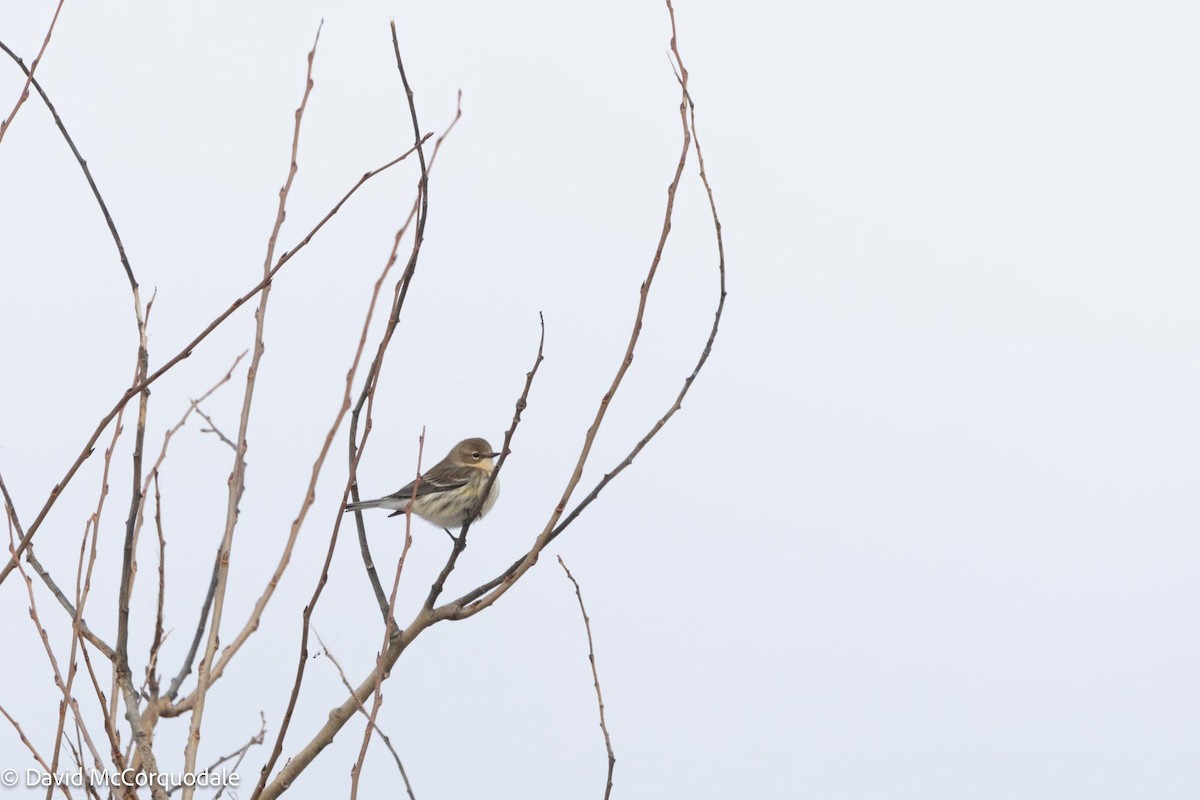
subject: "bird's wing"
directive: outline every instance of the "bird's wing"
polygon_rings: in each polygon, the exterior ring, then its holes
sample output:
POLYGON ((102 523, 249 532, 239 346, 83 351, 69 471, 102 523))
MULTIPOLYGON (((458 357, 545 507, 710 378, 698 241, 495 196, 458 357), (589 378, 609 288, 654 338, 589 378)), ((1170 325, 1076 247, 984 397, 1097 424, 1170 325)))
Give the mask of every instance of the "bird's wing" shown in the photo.
MULTIPOLYGON (((420 497, 444 492, 463 487, 469 482, 467 478, 457 479, 452 479, 424 476, 416 488, 416 497, 420 497)), ((407 500, 413 498, 414 481, 383 499, 393 498, 400 500, 407 500)))

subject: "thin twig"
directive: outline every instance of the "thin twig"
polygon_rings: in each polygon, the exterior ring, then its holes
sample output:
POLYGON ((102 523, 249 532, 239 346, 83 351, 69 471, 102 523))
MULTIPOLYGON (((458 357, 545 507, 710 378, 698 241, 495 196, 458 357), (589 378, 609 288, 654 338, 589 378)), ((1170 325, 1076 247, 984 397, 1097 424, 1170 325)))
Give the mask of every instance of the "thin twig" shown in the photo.
MULTIPOLYGON (((27 560, 50 590, 60 604, 74 620, 78 617, 76 609, 36 557, 33 550, 29 549, 26 554, 27 560)), ((4 499, 6 511, 11 523, 14 527, 18 538, 23 537, 23 533, 14 504, 3 479, 0 473, 0 494, 4 499)), ((111 660, 114 656, 114 650, 95 634, 91 630, 84 621, 80 618, 79 625, 81 634, 111 660)))
MULTIPOLYGON (((102 461, 100 489, 95 511, 85 524, 77 565, 75 595, 76 612, 73 618, 73 640, 81 640, 83 615, 91 590, 91 581, 98 555, 98 544, 100 525, 106 498, 109 490, 108 479, 116 446, 123 429, 123 409, 117 417, 109 445, 106 449, 102 461)), ((80 649, 101 712, 105 733, 108 738, 114 765, 123 771, 127 763, 121 751, 121 744, 116 725, 116 696, 114 691, 111 706, 100 685, 90 658, 86 642, 79 641, 80 649)), ((124 787, 123 795, 126 799, 133 797, 133 787, 124 787)), ((101 768, 101 763, 97 758, 96 767, 101 768)))
MULTIPOLYGON (((185 426, 193 411, 200 412, 199 404, 215 394, 217 390, 232 379, 233 373, 248 351, 243 351, 236 358, 224 375, 205 391, 201 396, 190 401, 188 406, 175 425, 168 429, 164 434, 162 445, 159 454, 148 472, 142 485, 142 491, 143 497, 149 490, 149 486, 152 476, 160 472, 168 452, 169 444, 176 433, 185 426)), ((133 547, 136 554, 141 530, 144 520, 144 503, 139 511, 133 537, 133 547)), ((136 580, 136 568, 132 579, 136 580)))
MULTIPOLYGON (((204 770, 202 774, 212 774, 225 763, 235 760, 229 772, 234 774, 251 747, 263 744, 265 739, 266 727, 265 714, 260 710, 261 726, 259 732, 252 737, 238 749, 218 758, 204 770)), ((221 797, 226 787, 223 783, 213 797, 213 800, 221 797)), ((182 784, 171 787, 168 791, 168 795, 173 794, 181 788, 182 784)))
POLYGON ((161 497, 158 470, 152 472, 154 487, 155 509, 154 519, 158 543, 158 587, 156 607, 155 625, 146 668, 146 676, 151 698, 158 697, 159 683, 156 673, 159 651, 164 640, 164 614, 163 610, 165 593, 165 537, 163 531, 161 511, 161 497))
POLYGON ((139 325, 144 324, 141 314, 140 300, 136 300, 137 283, 125 252, 123 244, 107 206, 91 174, 89 167, 66 129, 53 105, 33 74, 37 64, 36 58, 32 68, 26 68, 22 60, 1 41, 0 48, 14 60, 26 74, 27 79, 23 97, 28 95, 28 86, 32 85, 38 92, 44 103, 51 112, 56 124, 76 158, 100 207, 111 235, 117 248, 119 257, 129 282, 135 293, 135 311, 138 315, 139 325))
MULTIPOLYGON (((389 737, 375 721, 371 720, 370 715, 362 703, 358 701, 357 706, 358 712, 366 717, 391 754, 403 781, 410 800, 415 800, 415 795, 405 769, 399 756, 389 737)), ((345 689, 353 695, 354 689, 350 684, 340 663, 314 628, 314 633, 321 648, 321 653, 332 662, 345 689)))
MULTIPOLYGON (((207 621, 215 593, 218 575, 217 570, 220 554, 219 548, 210 581, 202 607, 198 624, 189 650, 179 671, 172 680, 165 695, 168 701, 173 700, 177 695, 181 685, 191 671, 200 643, 203 639, 207 621)), ((162 716, 175 716, 162 710, 162 716)))
MULTIPOLYGON (((42 768, 47 774, 52 774, 52 770, 29 739, 28 739, 20 725, 15 718, 10 715, 4 707, 0 704, 0 715, 3 715, 14 729, 19 737, 22 743, 30 752, 34 759, 42 768)), ((67 797, 72 797, 64 785, 63 790, 67 797)))
POLYGON ((605 709, 597 669, 590 621, 583 600, 579 583, 574 577, 565 563, 561 555, 557 555, 557 560, 574 587, 587 635, 589 661, 593 677, 599 712, 599 723, 602 731, 607 754, 607 776, 604 800, 609 800, 613 784, 613 773, 616 759, 612 748, 611 741, 605 718, 605 709))
MULTIPOLYGON (((125 713, 140 760, 151 775, 158 773, 156 759, 151 747, 151 738, 141 714, 138 695, 133 686, 128 650, 129 610, 135 564, 134 535, 141 512, 143 496, 142 483, 143 450, 149 397, 148 387, 140 391, 132 460, 132 488, 129 513, 126 522, 118 603, 118 623, 114 677, 125 702, 125 713)), ((133 294, 138 328, 137 368, 134 384, 143 382, 148 372, 148 353, 146 319, 154 298, 142 311, 137 284, 130 270, 129 277, 133 294)), ((165 790, 156 782, 152 782, 150 789, 153 800, 166 800, 165 790)), ((115 227, 111 227, 113 236, 120 243, 115 227)))
MULTIPOLYGON (((221 387, 232 379, 233 373, 248 351, 243 351, 235 359, 224 375, 197 398, 190 401, 188 407, 177 422, 164 433, 163 442, 159 453, 143 485, 143 494, 148 490, 151 477, 157 482, 157 477, 167 455, 170 442, 175 434, 186 424, 193 411, 199 412, 199 404, 209 398, 221 387)), ((184 665, 175 681, 171 685, 173 692, 178 690, 178 685, 189 672, 204 629, 214 589, 210 586, 196 636, 184 665)), ((162 628, 161 607, 163 600, 162 570, 163 563, 160 557, 160 580, 159 615, 156 620, 156 630, 148 662, 152 665, 157 665, 157 654, 162 641, 162 628)), ((134 532, 134 545, 135 551, 144 516, 140 512, 134 532)), ((165 542, 162 537, 161 520, 159 519, 158 535, 160 542, 160 549, 165 547, 165 542)), ((155 679, 152 697, 158 698, 157 679, 155 679)), ((151 712, 152 719, 151 728, 157 719, 157 713, 151 712)))
MULTIPOLYGON (((382 644, 376 659, 376 677, 372 705, 363 734, 363 739, 358 757, 351 770, 351 783, 350 800, 357 800, 359 781, 372 734, 375 730, 378 712, 382 702, 382 685, 385 675, 381 662, 396 629, 396 622, 393 614, 389 613, 382 644)), ((408 553, 411 547, 412 504, 416 501, 421 481, 422 466, 425 431, 423 427, 419 440, 416 473, 409 505, 405 513, 405 541, 396 567, 394 580, 388 602, 389 609, 394 609, 399 584, 408 553)))
MULTIPOLYGON (((58 740, 65 723, 65 716, 68 708, 72 711, 75 722, 82 730, 89 747, 95 758, 99 760, 99 755, 86 728, 77 702, 71 693, 71 683, 75 671, 74 664, 70 664, 70 674, 65 681, 49 641, 49 637, 41 621, 37 608, 31 579, 18 562, 18 571, 25 585, 29 603, 29 616, 40 638, 54 678, 54 682, 63 696, 60 706, 56 740, 58 740)), ((10 519, 8 527, 10 552, 15 546, 14 528, 10 519)), ((57 767, 57 754, 52 761, 52 766, 57 767)))
MULTIPOLYGON (((235 528, 239 517, 239 504, 244 490, 248 428, 257 375, 264 349, 265 316, 271 288, 267 284, 259 296, 254 343, 247 375, 233 467, 230 474, 225 526, 221 547, 218 576, 206 649, 198 668, 198 684, 190 721, 189 734, 184 756, 184 772, 194 772, 211 669, 216 653, 223 613, 229 562, 235 528)), ((276 217, 269 237, 263 265, 264 281, 269 279, 277 240, 285 218, 287 201, 298 167, 297 162, 302 120, 313 85, 313 66, 321 30, 320 24, 312 48, 308 53, 305 86, 299 106, 295 113, 289 168, 279 195, 276 217)), ((192 800, 195 786, 185 786, 182 794, 183 800, 192 800)))
POLYGON ((536 356, 532 368, 526 375, 525 385, 515 404, 514 416, 504 438, 501 448, 501 454, 480 496, 466 516, 466 521, 460 531, 445 565, 432 585, 423 607, 425 613, 431 612, 444 587, 445 582, 455 567, 458 557, 465 548, 469 530, 473 521, 478 514, 481 504, 491 491, 510 452, 510 445, 523 413, 527 406, 528 397, 533 381, 543 360, 545 331, 544 316, 539 311, 539 341, 536 356))
MULTIPOLYGON (((356 503, 359 499, 356 469, 371 430, 371 409, 385 355, 397 325, 417 264, 417 260, 423 240, 428 207, 428 177, 443 142, 462 116, 460 91, 457 96, 456 114, 441 136, 436 140, 428 164, 425 159, 423 148, 418 148, 421 173, 417 197, 402 228, 396 234, 385 274, 396 261, 400 242, 411 221, 416 218, 416 231, 408 262, 394 289, 392 309, 374 358, 368 370, 362 390, 352 413, 348 438, 351 488, 350 497, 356 503), (367 417, 361 441, 358 436, 359 416, 366 405, 367 417)), ((370 552, 362 511, 357 509, 354 514, 360 549, 366 572, 385 622, 391 613, 370 552)), ((404 71, 394 21, 391 25, 393 48, 406 97, 415 137, 421 136, 413 93, 404 71)), ((384 279, 382 275, 375 285, 372 306, 384 279)))
POLYGON ((197 406, 196 411, 208 423, 209 427, 200 429, 202 433, 211 433, 216 435, 220 441, 224 443, 236 452, 238 446, 224 434, 216 425, 210 416, 197 406))
POLYGON ((30 67, 26 72, 27 76, 21 92, 10 113, 0 124, 0 141, 2 141, 13 120, 23 104, 28 99, 30 86, 38 66, 48 46, 54 28, 65 0, 59 0, 50 24, 45 35, 42 45, 37 55, 32 62, 30 67))

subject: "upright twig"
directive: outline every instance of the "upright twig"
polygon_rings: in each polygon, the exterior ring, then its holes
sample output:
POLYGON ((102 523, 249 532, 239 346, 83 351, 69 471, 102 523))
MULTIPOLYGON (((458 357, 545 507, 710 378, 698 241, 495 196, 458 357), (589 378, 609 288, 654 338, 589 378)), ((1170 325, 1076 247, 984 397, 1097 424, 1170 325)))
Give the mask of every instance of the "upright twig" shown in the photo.
MULTIPOLYGON (((111 439, 102 459, 100 488, 95 510, 85 524, 77 564, 75 588, 75 611, 73 615, 73 638, 77 641, 82 637, 83 615, 91 590, 91 581, 98 555, 99 533, 104 506, 109 490, 108 480, 116 445, 122 433, 123 409, 117 416, 111 439)), ((123 771, 127 763, 121 750, 121 744, 116 721, 116 692, 113 693, 111 705, 100 685, 85 642, 79 641, 79 647, 102 717, 105 733, 108 738, 114 766, 123 771)), ((125 787, 123 797, 130 798, 133 794, 132 787, 125 787)), ((115 652, 108 658, 115 663, 115 652)), ((101 764, 98 760, 95 767, 100 768, 101 764)))
POLYGON ((609 800, 613 784, 613 775, 616 759, 612 748, 610 736, 606 723, 605 710, 597 669, 590 620, 583 602, 580 586, 560 555, 556 558, 574 587, 586 631, 588 646, 588 657, 592 672, 599 711, 599 724, 602 731, 607 754, 607 776, 604 800, 609 800))
MULTIPOLYGON (((153 477, 159 473, 166 459, 170 443, 177 432, 185 426, 193 412, 206 416, 198 406, 232 379, 233 373, 248 351, 244 351, 238 355, 225 373, 199 397, 192 399, 176 424, 165 431, 159 453, 146 475, 142 485, 141 492, 144 497, 149 490, 149 485, 153 477)), ((141 507, 135 524, 133 538, 133 549, 136 554, 141 529, 144 523, 144 515, 145 503, 141 507)), ((136 582, 136 569, 132 578, 136 582)))
MULTIPOLYGON (((188 741, 184 753, 184 772, 194 772, 211 669, 218 645, 233 536, 239 513, 239 503, 244 490, 248 427, 256 380, 264 349, 265 316, 270 293, 269 282, 259 294, 254 343, 247 375, 233 467, 230 475, 225 527, 221 545, 218 575, 212 610, 212 619, 205 653, 198 667, 198 684, 190 721, 188 741)), ((275 221, 269 238, 263 265, 264 281, 269 281, 276 243, 286 215, 287 200, 298 168, 297 162, 302 119, 314 84, 312 76, 314 59, 320 35, 320 25, 308 55, 305 86, 300 103, 295 113, 290 160, 287 176, 280 191, 275 221)), ((182 800, 191 800, 196 787, 184 785, 182 800)))
POLYGON ((443 568, 433 583, 424 603, 423 612, 429 614, 444 588, 445 582, 455 567, 459 556, 466 546, 468 532, 481 507, 484 500, 492 490, 511 450, 510 445, 523 413, 527 406, 528 396, 534 379, 543 360, 545 331, 544 315, 539 311, 539 340, 536 356, 532 367, 526 374, 525 385, 515 404, 514 416, 505 434, 501 448, 501 454, 479 497, 468 512, 464 523, 443 568))
MULTIPOLYGON (((423 242, 428 209, 428 177, 443 142, 461 118, 461 92, 458 92, 455 117, 435 142, 428 164, 425 159, 423 149, 418 149, 421 171, 417 196, 405 222, 395 236, 385 275, 397 258, 400 241, 415 216, 416 223, 414 239, 406 266, 394 288, 392 309, 350 420, 348 441, 350 469, 350 496, 353 501, 359 501, 356 469, 371 430, 371 407, 386 353, 398 323, 414 275, 421 246, 423 242), (359 418, 365 405, 368 410, 361 441, 358 435, 359 418)), ((364 566, 385 623, 390 611, 370 553, 363 516, 360 510, 354 512, 357 533, 364 566)), ((420 137, 420 127, 413 93, 404 69, 394 20, 390 25, 393 48, 411 119, 414 137, 420 137)), ((382 275, 374 288, 372 305, 384 280, 382 275)))
POLYGON ((156 698, 159 693, 159 683, 157 675, 158 656, 160 648, 164 640, 164 627, 165 569, 166 545, 163 530, 161 510, 161 496, 158 469, 152 471, 154 487, 155 510, 154 519, 158 545, 158 580, 155 624, 146 667, 146 678, 151 698, 156 698))
MULTIPOLYGON (((67 710, 71 710, 75 723, 81 730, 94 757, 98 760, 99 755, 85 725, 78 704, 71 691, 75 667, 74 663, 69 664, 69 673, 65 681, 57 659, 50 644, 48 635, 42 623, 38 612, 31 579, 18 562, 18 571, 24 583, 29 603, 29 616, 39 636, 54 678, 54 683, 62 694, 59 709, 56 740, 60 739, 64 727, 67 710)), ((15 547, 14 526, 10 517, 8 525, 10 550, 15 547)), ((57 753, 51 761, 52 769, 57 767, 57 753)), ((72 647, 72 658, 75 651, 72 647)))
MULTIPOLYGON (((232 379, 233 373, 248 351, 243 351, 235 359, 223 376, 198 397, 191 400, 187 408, 176 424, 165 432, 161 448, 143 487, 143 492, 147 491, 150 477, 156 478, 166 458, 169 445, 173 437, 187 422, 193 412, 203 415, 198 404, 209 398, 221 387, 232 379)), ((169 686, 168 696, 173 699, 180 685, 190 670, 204 632, 215 589, 218 559, 214 559, 212 580, 204 602, 200 620, 190 649, 182 667, 169 686)), ((162 620, 160 615, 156 620, 156 629, 149 657, 149 663, 156 666, 158 648, 161 644, 161 630, 162 620)), ((143 517, 140 513, 134 535, 135 549, 143 517)), ((161 612, 163 586, 161 572, 163 565, 160 557, 160 591, 159 604, 161 612)), ((158 531, 161 549, 166 548, 160 525, 158 531)), ((158 698, 157 683, 155 679, 153 697, 158 698)), ((154 712, 152 723, 158 716, 154 712)))

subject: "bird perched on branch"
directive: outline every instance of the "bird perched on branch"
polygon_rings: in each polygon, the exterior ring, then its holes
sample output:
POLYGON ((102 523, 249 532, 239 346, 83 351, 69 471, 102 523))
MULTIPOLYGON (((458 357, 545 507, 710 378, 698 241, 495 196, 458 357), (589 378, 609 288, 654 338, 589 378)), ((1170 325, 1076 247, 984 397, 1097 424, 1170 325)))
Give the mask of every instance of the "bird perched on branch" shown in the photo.
MULTIPOLYGON (((344 511, 348 512, 371 508, 383 508, 393 510, 392 516, 403 514, 411 504, 412 513, 444 529, 464 525, 468 514, 481 495, 494 469, 494 458, 500 456, 484 438, 469 438, 458 443, 445 458, 425 472, 418 481, 414 481, 393 493, 378 499, 347 504, 344 511), (416 488, 414 501, 414 483, 416 488)), ((499 493, 499 483, 497 479, 474 520, 482 519, 494 505, 499 493)))

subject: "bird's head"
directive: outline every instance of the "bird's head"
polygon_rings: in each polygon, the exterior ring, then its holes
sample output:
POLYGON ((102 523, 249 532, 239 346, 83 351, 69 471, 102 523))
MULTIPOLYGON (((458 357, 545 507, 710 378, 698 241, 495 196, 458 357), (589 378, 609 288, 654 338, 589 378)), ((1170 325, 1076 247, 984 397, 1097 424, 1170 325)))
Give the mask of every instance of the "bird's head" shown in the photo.
POLYGON ((477 468, 490 472, 494 467, 493 459, 501 454, 493 450, 492 446, 484 438, 470 438, 462 441, 455 446, 451 452, 449 458, 456 466, 477 468))

